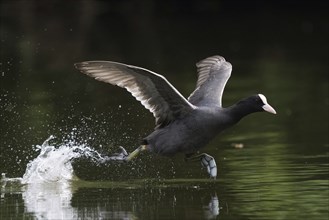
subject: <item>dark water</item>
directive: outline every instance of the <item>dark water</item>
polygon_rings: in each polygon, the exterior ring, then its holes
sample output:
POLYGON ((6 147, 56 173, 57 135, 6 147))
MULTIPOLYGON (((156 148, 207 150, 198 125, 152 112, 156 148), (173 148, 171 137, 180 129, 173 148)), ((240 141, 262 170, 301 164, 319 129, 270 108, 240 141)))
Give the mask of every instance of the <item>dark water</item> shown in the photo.
POLYGON ((196 1, 186 2, 172 1, 167 5, 150 1, 139 3, 128 1, 121 2, 77 1, 62 3, 56 1, 27 3, 27 1, 1 1, 0 101, 0 172, 5 174, 1 180, 0 219, 328 219, 329 212, 328 151, 328 17, 326 4, 308 6, 302 2, 297 5, 287 5, 283 3, 270 7, 254 3, 240 7, 235 4, 223 1, 196 1), (142 66, 164 75, 186 97, 193 91, 196 79, 195 62, 215 54, 222 55, 233 64, 232 76, 225 90, 223 103, 226 107, 246 96, 257 93, 265 94, 269 102, 277 111, 277 115, 259 113, 251 115, 213 140, 203 151, 215 157, 219 167, 217 180, 209 180, 208 176, 198 163, 185 163, 183 155, 167 158, 144 154, 131 164, 100 164, 89 157, 68 156, 74 147, 84 145, 106 156, 117 151, 119 144, 131 151, 138 145, 140 139, 152 131, 154 123, 152 115, 146 110, 125 90, 99 82, 80 74, 73 67, 73 63, 85 60, 111 60, 142 66), (47 177, 40 181, 36 175, 23 185, 18 177, 23 177, 28 163, 36 159, 40 152, 35 146, 41 144, 51 135, 57 136, 51 142, 58 154, 45 156, 44 165, 49 167, 47 177), (72 163, 75 177, 66 176, 65 181, 57 181, 58 174, 64 174, 72 163))

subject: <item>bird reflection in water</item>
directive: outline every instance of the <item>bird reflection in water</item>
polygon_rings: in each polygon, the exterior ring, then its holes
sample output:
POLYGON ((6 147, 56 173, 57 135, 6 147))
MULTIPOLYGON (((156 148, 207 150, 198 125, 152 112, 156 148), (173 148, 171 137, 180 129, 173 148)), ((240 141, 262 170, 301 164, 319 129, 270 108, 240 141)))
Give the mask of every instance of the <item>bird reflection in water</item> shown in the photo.
POLYGON ((218 198, 217 193, 213 193, 215 194, 211 195, 211 198, 209 202, 208 206, 205 206, 204 209, 205 218, 208 219, 215 219, 220 213, 220 209, 221 211, 222 207, 220 207, 219 199, 218 198))

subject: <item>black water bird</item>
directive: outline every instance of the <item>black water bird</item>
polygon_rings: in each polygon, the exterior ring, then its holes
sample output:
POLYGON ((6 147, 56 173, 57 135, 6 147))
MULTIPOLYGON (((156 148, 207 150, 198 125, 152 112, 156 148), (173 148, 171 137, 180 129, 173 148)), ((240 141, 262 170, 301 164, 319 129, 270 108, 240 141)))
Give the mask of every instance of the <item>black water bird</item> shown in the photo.
POLYGON ((83 73, 96 79, 97 80, 112 84, 127 89, 142 105, 153 113, 156 121, 156 126, 154 131, 143 139, 142 145, 130 154, 129 154, 121 147, 122 152, 111 157, 112 160, 129 161, 142 151, 149 151, 160 155, 171 156, 177 153, 184 153, 187 160, 200 160, 203 166, 205 166, 211 177, 215 178, 217 175, 217 168, 216 163, 213 157, 207 154, 197 154, 197 152, 219 133, 237 123, 245 116, 251 113, 264 111, 275 114, 277 112, 268 104, 265 96, 261 94, 254 95, 244 99, 229 107, 225 108, 222 107, 222 97, 225 86, 231 74, 232 68, 230 63, 220 56, 212 56, 197 63, 198 80, 195 89, 187 99, 182 96, 163 76, 146 69, 140 67, 109 61, 88 61, 75 64, 75 67, 83 73))

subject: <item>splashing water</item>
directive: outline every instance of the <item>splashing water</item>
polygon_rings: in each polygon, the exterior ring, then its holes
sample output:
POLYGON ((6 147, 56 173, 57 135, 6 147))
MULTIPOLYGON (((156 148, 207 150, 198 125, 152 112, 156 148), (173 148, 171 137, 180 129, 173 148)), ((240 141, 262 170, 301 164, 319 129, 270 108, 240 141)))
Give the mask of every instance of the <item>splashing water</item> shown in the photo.
POLYGON ((75 140, 75 129, 67 135, 68 139, 61 144, 50 144, 49 142, 55 138, 54 136, 50 136, 42 145, 36 145, 36 150, 40 151, 39 155, 28 163, 23 177, 19 178, 7 178, 4 173, 0 176, 1 189, 0 193, 2 198, 4 198, 6 193, 12 193, 12 189, 16 189, 22 190, 22 197, 24 201, 24 205, 27 213, 33 213, 35 219, 76 219, 78 215, 78 210, 71 205, 71 200, 73 195, 74 189, 71 183, 76 177, 75 177, 72 163, 75 159, 83 157, 98 164, 106 162, 112 157, 102 157, 100 153, 84 144, 79 144, 75 140))
POLYGON ((49 140, 50 141, 56 138, 52 135, 41 145, 37 145, 35 150, 40 150, 40 154, 34 159, 29 162, 27 166, 26 170, 22 178, 6 178, 4 173, 2 176, 2 181, 18 181, 23 184, 38 183, 61 182, 73 181, 75 177, 74 172, 72 165, 72 160, 78 158, 82 157, 86 157, 98 163, 102 163, 108 160, 108 157, 102 157, 101 154, 89 147, 85 144, 76 144, 74 140, 67 141, 68 143, 57 146, 49 144, 49 140))

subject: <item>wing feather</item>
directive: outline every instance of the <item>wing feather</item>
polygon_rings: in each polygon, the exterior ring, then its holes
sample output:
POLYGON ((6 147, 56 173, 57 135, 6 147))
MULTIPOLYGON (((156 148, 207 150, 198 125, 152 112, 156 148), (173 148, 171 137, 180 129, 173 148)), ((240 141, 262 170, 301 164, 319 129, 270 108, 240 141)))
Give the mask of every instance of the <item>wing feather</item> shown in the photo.
POLYGON ((209 57, 201 61, 196 64, 197 68, 198 76, 197 84, 195 90, 191 94, 188 99, 193 105, 200 106, 217 106, 222 107, 222 97, 225 86, 231 74, 232 68, 231 64, 222 57, 217 55, 215 56, 209 57))
POLYGON ((178 92, 164 77, 149 70, 131 65, 108 61, 88 61, 75 64, 75 67, 81 71, 81 72, 98 80, 127 89, 143 106, 152 112, 156 120, 157 127, 161 127, 169 123, 178 117, 189 112, 195 107, 178 92))

